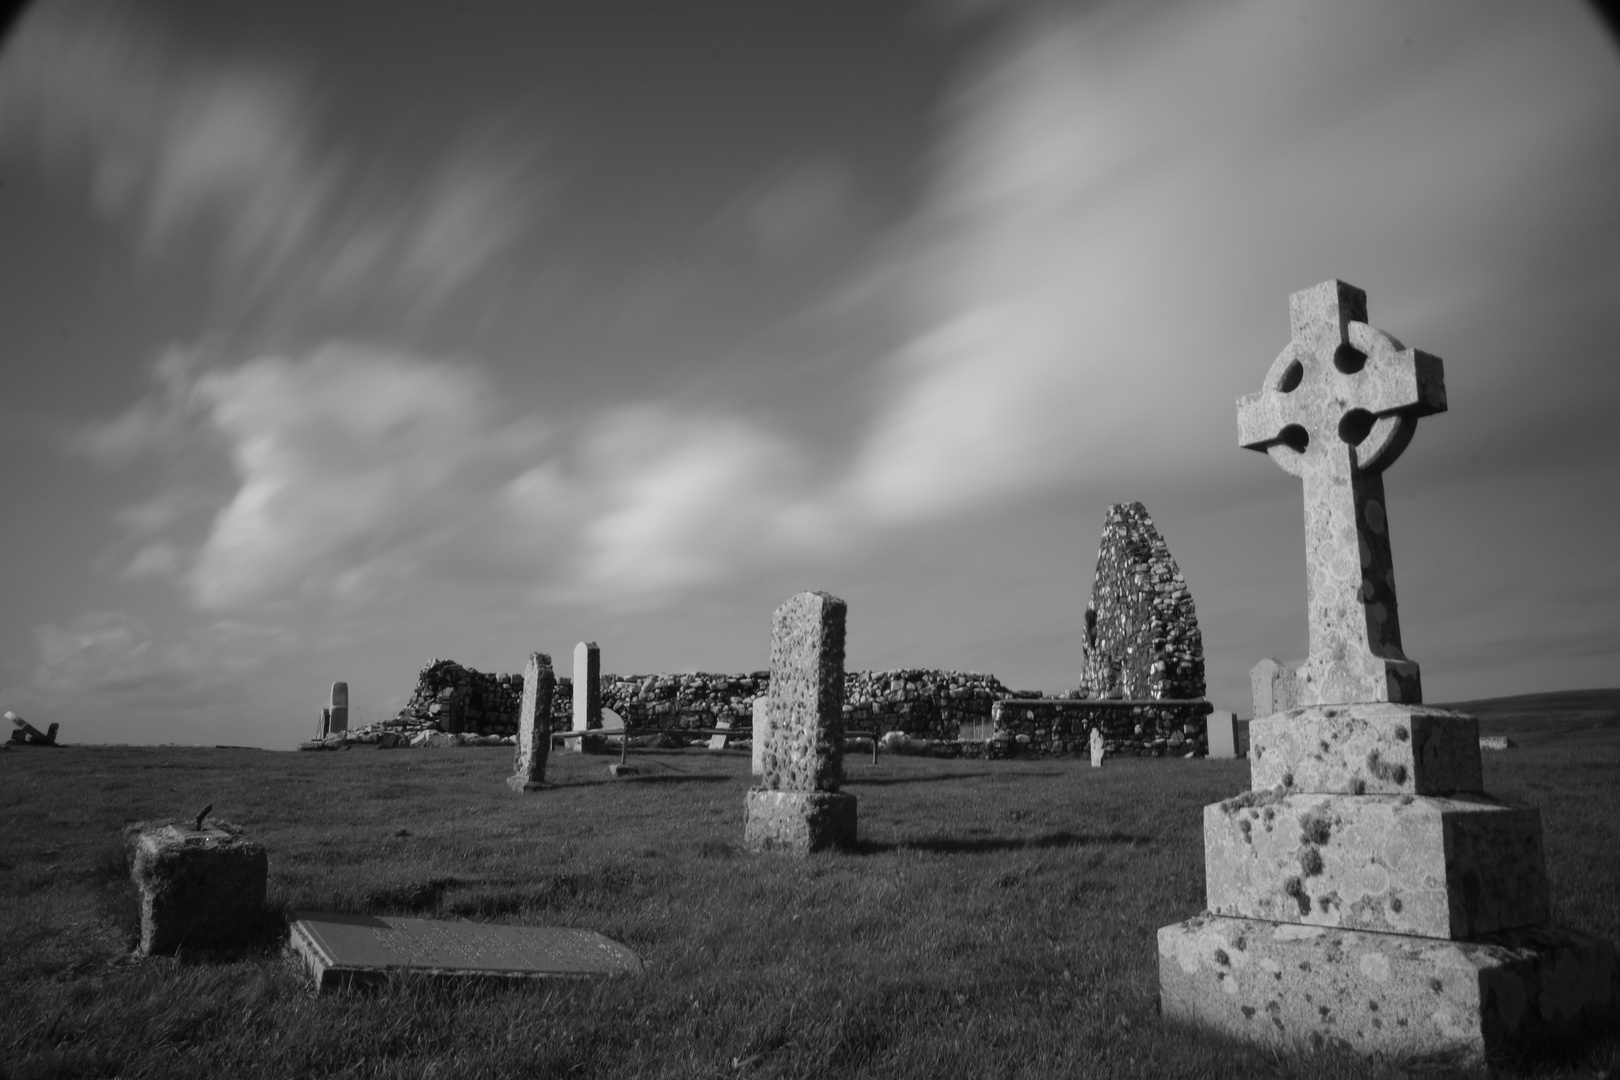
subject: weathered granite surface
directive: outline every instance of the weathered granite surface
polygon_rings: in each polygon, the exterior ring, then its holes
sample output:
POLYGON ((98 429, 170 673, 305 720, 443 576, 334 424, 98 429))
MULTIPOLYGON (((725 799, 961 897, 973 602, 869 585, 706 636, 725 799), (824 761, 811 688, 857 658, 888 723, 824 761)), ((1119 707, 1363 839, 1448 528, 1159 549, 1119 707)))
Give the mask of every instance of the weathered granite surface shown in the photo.
POLYGON ((1470 941, 1457 941, 1201 915, 1158 931, 1161 1008, 1165 1019, 1192 1023, 1253 1041, 1283 1046, 1343 1045, 1357 1051, 1396 1054, 1451 1054, 1475 1063, 1581 1036, 1620 1022, 1620 965, 1608 944, 1572 930, 1544 927, 1514 930, 1470 941))
POLYGON ((773 723, 763 751, 761 786, 769 790, 837 792, 842 778, 845 602, 825 592, 803 592, 787 600, 773 615, 769 704, 773 723))
POLYGON ((851 848, 856 844, 857 824, 857 805, 854 795, 839 792, 776 791, 753 789, 746 794, 744 846, 751 851, 801 855, 837 848, 851 848))
POLYGON ((1310 792, 1426 795, 1483 790, 1477 719, 1459 713, 1418 705, 1371 703, 1366 704, 1304 707, 1250 721, 1250 782, 1255 791, 1276 786, 1310 792))
POLYGON ((243 828, 219 818, 199 830, 193 822, 140 822, 125 828, 125 838, 130 850, 131 877, 139 898, 141 925, 137 951, 142 955, 172 953, 179 949, 232 949, 251 943, 260 919, 266 896, 268 861, 264 845, 245 836, 243 828))
POLYGON ((1213 914, 1442 938, 1462 938, 1546 922, 1550 913, 1539 810, 1506 805, 1484 797, 1363 796, 1253 792, 1204 808, 1207 910, 1213 914))
POLYGON ((1402 652, 1382 471, 1397 459, 1413 436, 1418 418, 1446 410, 1442 362, 1368 325, 1365 292, 1336 279, 1294 294, 1290 300, 1292 338, 1270 367, 1260 392, 1238 399, 1240 445, 1267 452, 1282 468, 1303 480, 1308 579, 1309 658, 1294 674, 1291 699, 1301 705, 1383 701, 1421 702, 1420 669, 1402 652))
POLYGON ((516 791, 533 791, 543 787, 552 739, 550 716, 555 677, 549 654, 531 652, 523 676, 523 691, 514 759, 514 774, 507 778, 507 785, 516 791))

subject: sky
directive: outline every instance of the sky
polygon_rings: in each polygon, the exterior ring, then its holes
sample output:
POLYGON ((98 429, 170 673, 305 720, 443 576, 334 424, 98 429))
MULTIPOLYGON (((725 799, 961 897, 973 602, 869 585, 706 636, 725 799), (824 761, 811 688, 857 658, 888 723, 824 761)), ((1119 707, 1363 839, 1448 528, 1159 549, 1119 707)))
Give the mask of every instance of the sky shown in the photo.
POLYGON ((848 601, 848 668, 936 667, 993 673, 1016 690, 1064 691, 1080 681, 1083 614, 1108 504, 1143 501, 1196 599, 1213 705, 1250 715, 1248 670, 1263 657, 1300 660, 1307 649, 1301 483, 1237 442, 1236 408, 1288 341, 1288 294, 1335 277, 1367 290, 1372 324, 1443 359, 1450 411, 1427 419, 1385 479, 1404 642, 1431 702, 1620 684, 1620 344, 1620 52, 1592 10, 1573 0, 1200 0, 1196 3, 900 2, 164 2, 42 2, 27 8, 0 50, 0 704, 72 741, 290 746, 310 735, 333 680, 349 682, 354 724, 392 716, 433 658, 504 673, 543 650, 566 675, 576 641, 598 641, 605 672, 746 671, 768 667, 770 612, 794 592, 822 588, 848 601))

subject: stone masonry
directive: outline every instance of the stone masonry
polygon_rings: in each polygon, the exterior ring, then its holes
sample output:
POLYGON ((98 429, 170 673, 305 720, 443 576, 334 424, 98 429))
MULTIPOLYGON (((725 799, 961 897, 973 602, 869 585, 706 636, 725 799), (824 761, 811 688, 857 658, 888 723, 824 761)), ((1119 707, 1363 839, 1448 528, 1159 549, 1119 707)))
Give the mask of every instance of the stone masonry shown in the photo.
POLYGON ((1266 453, 1305 484, 1310 657, 1278 679, 1281 698, 1297 705, 1251 723, 1251 791, 1204 809, 1207 913, 1158 931, 1162 1015, 1263 1043, 1300 1046, 1329 1044, 1394 1055, 1441 1054, 1474 1061, 1508 1056, 1620 1021, 1620 967, 1609 944, 1547 924, 1549 901, 1539 811, 1503 803, 1483 793, 1476 720, 1422 705, 1418 665, 1401 650, 1382 473, 1410 442, 1418 417, 1445 410, 1442 363, 1368 326, 1365 293, 1333 280, 1291 297, 1292 339, 1272 365, 1261 392, 1239 400, 1240 444, 1266 453))
POLYGON ((1090 696, 1135 699, 1202 699, 1206 693, 1202 640, 1189 588, 1167 546, 1141 502, 1111 504, 1109 508, 1098 553, 1092 593, 1085 612, 1084 684, 1090 696))
POLYGON ((831 847, 852 847, 856 838, 856 808, 854 796, 838 791, 842 780, 844 663, 846 603, 824 592, 804 592, 789 599, 773 613, 769 709, 770 727, 760 756, 762 771, 758 784, 746 795, 744 843, 751 850, 803 855, 831 847))
POLYGON ((266 896, 268 861, 265 846, 245 836, 242 828, 221 819, 205 825, 199 821, 136 823, 125 830, 132 879, 140 906, 140 935, 137 951, 142 955, 175 953, 178 949, 195 950, 236 949, 252 943, 261 921, 266 896))

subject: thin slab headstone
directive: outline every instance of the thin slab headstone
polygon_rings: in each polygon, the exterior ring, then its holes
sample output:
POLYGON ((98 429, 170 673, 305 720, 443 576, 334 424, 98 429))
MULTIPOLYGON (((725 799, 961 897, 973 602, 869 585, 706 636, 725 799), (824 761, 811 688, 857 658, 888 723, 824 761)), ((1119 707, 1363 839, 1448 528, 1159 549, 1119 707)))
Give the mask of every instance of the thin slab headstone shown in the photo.
POLYGON ((752 704, 752 724, 751 739, 752 775, 761 777, 764 772, 764 752, 770 729, 769 696, 767 692, 756 697, 752 704))
POLYGON ((638 975, 644 970, 639 957, 625 946, 595 931, 575 928, 535 927, 398 917, 298 912, 289 929, 289 944, 302 957, 319 993, 345 986, 393 979, 466 982, 638 975))
POLYGON ((600 711, 601 719, 601 730, 605 733, 619 732, 617 736, 607 736, 607 741, 616 744, 624 739, 625 724, 623 718, 615 711, 609 707, 603 706, 600 711))
POLYGON ((349 711, 349 691, 346 681, 337 681, 332 685, 330 704, 330 717, 327 734, 339 734, 347 731, 349 711))
POLYGON ((532 651, 526 664, 514 761, 514 774, 506 779, 508 786, 515 791, 535 791, 544 787, 546 770, 552 739, 551 716, 555 677, 549 655, 532 651))
POLYGON ((1237 755, 1237 739, 1236 716, 1234 712, 1217 710, 1207 715, 1208 757, 1214 759, 1234 759, 1237 755))
POLYGON ((1105 756, 1105 743, 1099 727, 1092 727, 1090 735, 1089 744, 1091 767, 1096 768, 1102 767, 1105 756))
MULTIPOLYGON (((708 750, 715 751, 726 749, 728 735, 723 733, 712 735, 707 746, 708 750)), ((729 731, 732 725, 732 719, 728 717, 717 721, 716 728, 722 731, 729 731)))
MULTIPOLYGON (((573 664, 573 702, 571 731, 578 732, 597 729, 601 726, 600 653, 596 642, 580 642, 575 646, 573 664)), ((564 740, 573 752, 584 752, 587 739, 580 737, 564 740)))
POLYGON ((1367 325, 1366 294, 1342 282, 1330 281, 1290 297, 1292 339, 1272 365, 1261 392, 1238 400, 1240 445, 1265 452, 1303 483, 1311 652, 1296 670, 1271 662, 1255 669, 1256 715, 1250 724, 1251 792, 1204 808, 1206 913, 1158 931, 1161 1014, 1169 1019, 1276 1046, 1332 1045, 1400 1057, 1442 1055, 1464 1062, 1515 1056, 1620 1022, 1620 964, 1611 945, 1547 923, 1549 898, 1539 811, 1500 803, 1484 794, 1476 719, 1422 705, 1418 665, 1403 653, 1397 616, 1389 529, 1381 474, 1408 445, 1418 419, 1447 407, 1441 362, 1367 325))
POLYGON ((778 851, 799 856, 828 848, 853 846, 856 839, 856 805, 854 796, 838 791, 842 778, 845 623, 847 604, 826 592, 803 592, 789 599, 773 614, 769 698, 770 723, 763 747, 761 780, 746 795, 744 845, 753 851, 778 851))

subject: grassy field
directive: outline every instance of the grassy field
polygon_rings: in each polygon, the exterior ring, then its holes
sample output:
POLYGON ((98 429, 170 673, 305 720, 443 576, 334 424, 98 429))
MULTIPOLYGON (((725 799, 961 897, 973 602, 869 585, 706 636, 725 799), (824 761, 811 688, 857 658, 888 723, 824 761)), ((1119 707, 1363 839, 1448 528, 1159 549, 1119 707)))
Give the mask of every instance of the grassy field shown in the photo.
MULTIPOLYGON (((1205 1077, 1447 1075, 1444 1063, 1279 1055, 1168 1027, 1157 1015, 1155 929, 1203 908, 1200 807, 1247 788, 1246 762, 1116 760, 1096 771, 1080 760, 849 759, 847 789, 859 797, 860 851, 794 861, 739 852, 749 762, 744 752, 656 751, 632 755, 650 774, 634 781, 609 781, 604 757, 554 753, 551 791, 519 798, 504 787, 512 751, 496 748, 318 753, 168 747, 74 747, 0 752, 0 1077, 30 1077, 963 1076, 1205 1077), (281 913, 295 908, 589 927, 629 944, 648 964, 644 978, 460 991, 399 986, 314 998, 306 977, 280 953, 281 913), (128 821, 195 814, 210 802, 270 849, 270 905, 262 947, 237 957, 130 958, 135 921, 116 836, 128 821)), ((1600 739, 1530 746, 1485 756, 1488 789, 1542 807, 1557 921, 1620 942, 1620 727, 1600 739)), ((1613 1036, 1562 1060, 1525 1066, 1524 1076, 1620 1076, 1620 1038, 1613 1036)))

